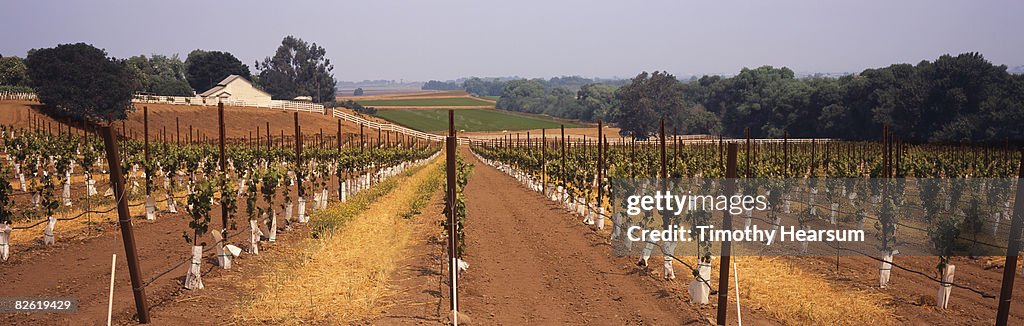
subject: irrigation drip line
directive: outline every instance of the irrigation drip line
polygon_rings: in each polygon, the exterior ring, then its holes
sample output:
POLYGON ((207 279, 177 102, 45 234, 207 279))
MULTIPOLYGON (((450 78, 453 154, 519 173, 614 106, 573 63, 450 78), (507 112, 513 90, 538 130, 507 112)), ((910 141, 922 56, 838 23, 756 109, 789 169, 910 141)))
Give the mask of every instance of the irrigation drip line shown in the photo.
POLYGON ((970 291, 980 295, 984 298, 996 299, 996 296, 992 294, 953 282, 945 282, 939 279, 933 277, 925 273, 907 268, 893 262, 889 261, 866 254, 858 250, 849 248, 837 247, 828 242, 825 243, 836 250, 846 250, 877 261, 890 264, 893 266, 905 271, 920 275, 943 286, 952 286, 970 291))
MULTIPOLYGON (((111 212, 117 208, 116 201, 113 206, 107 210, 101 211, 93 210, 83 211, 72 217, 57 218, 56 221, 68 221, 77 219, 87 214, 105 214, 111 212)), ((17 226, 11 228, 14 230, 31 229, 48 221, 48 219, 43 219, 33 224, 24 226, 17 226)), ((128 207, 136 207, 141 206, 145 204, 145 201, 134 204, 129 203, 128 207)), ((172 198, 177 199, 184 199, 188 196, 172 196, 172 198)), ((166 202, 168 199, 163 199, 159 200, 153 202, 158 203, 166 202)))
MULTIPOLYGON (((176 264, 170 268, 147 280, 143 282, 143 286, 147 286, 151 283, 171 272, 178 268, 184 264, 191 261, 191 255, 189 257, 176 264)), ((234 233, 228 235, 228 237, 233 237, 238 235, 250 229, 246 229, 244 230, 240 230, 234 233)), ((215 246, 209 246, 203 249, 204 254, 205 253, 216 248, 215 246)), ((202 257, 205 259, 216 257, 215 253, 214 255, 208 255, 202 257)), ((225 241, 221 240, 215 245, 219 245, 225 241)))
MULTIPOLYGON (((851 248, 838 247, 829 242, 826 241, 825 244, 834 249, 839 250, 843 250, 852 252, 864 257, 870 258, 877 261, 890 264, 902 270, 923 276, 941 285, 949 285, 971 291, 984 297, 985 298, 995 298, 995 296, 986 292, 958 284, 948 282, 944 282, 931 276, 926 274, 926 273, 911 269, 895 263, 870 255, 858 250, 851 248)), ((751 217, 749 218, 754 219, 773 225, 778 225, 766 220, 758 217, 751 217)))
MULTIPOLYGON (((953 282, 946 282, 919 271, 879 258, 870 255, 858 250, 850 248, 836 247, 830 242, 824 242, 830 247, 837 250, 843 250, 852 252, 864 257, 866 257, 884 263, 888 263, 897 268, 905 271, 920 275, 941 285, 948 286, 952 286, 970 291, 980 295, 985 298, 989 298, 994 299, 996 296, 981 290, 976 289, 953 282)), ((668 256, 692 269, 693 268, 673 255, 664 254, 668 256)), ((750 218, 755 219, 774 225, 773 223, 763 219, 755 217, 750 218)), ((648 241, 643 242, 648 243, 661 247, 661 245, 648 241)))

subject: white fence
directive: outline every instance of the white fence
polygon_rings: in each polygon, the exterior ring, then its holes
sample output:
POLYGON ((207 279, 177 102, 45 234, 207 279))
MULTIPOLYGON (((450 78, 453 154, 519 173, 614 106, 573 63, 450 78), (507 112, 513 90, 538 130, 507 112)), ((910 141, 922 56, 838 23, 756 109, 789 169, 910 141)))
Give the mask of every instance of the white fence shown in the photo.
MULTIPOLYGON (((311 112, 324 114, 325 110, 323 105, 312 103, 276 100, 272 100, 268 102, 262 102, 232 99, 223 100, 224 105, 235 106, 240 106, 265 108, 311 112)), ((161 96, 143 95, 137 95, 133 97, 132 101, 136 103, 151 103, 181 105, 216 105, 220 99, 210 99, 202 97, 161 96)))
POLYGON ((38 101, 37 96, 33 93, 8 92, 0 92, 0 100, 9 100, 32 101, 38 101))

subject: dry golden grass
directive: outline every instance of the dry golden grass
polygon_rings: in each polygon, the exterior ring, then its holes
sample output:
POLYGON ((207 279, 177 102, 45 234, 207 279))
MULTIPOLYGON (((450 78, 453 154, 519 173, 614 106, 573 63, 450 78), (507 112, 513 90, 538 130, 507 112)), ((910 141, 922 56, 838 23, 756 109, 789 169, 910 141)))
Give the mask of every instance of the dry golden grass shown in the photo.
MULTIPOLYGON (((899 323, 891 308, 884 307, 886 303, 892 299, 881 293, 840 289, 818 276, 806 273, 798 267, 778 257, 733 257, 738 269, 740 290, 740 302, 744 309, 754 309, 787 325, 895 325, 899 323)), ((735 273, 730 265, 729 299, 735 305, 735 273)), ((713 278, 717 279, 719 260, 713 260, 713 278)))
MULTIPOLYGON (((324 239, 310 239, 293 249, 291 261, 276 262, 268 272, 249 282, 256 295, 251 302, 244 303, 236 318, 244 323, 260 322, 278 324, 343 324, 375 315, 388 305, 387 297, 395 292, 389 285, 389 277, 402 259, 406 248, 412 245, 412 227, 401 215, 408 210, 420 184, 427 181, 431 174, 440 173, 436 161, 408 176, 399 177, 397 187, 389 194, 385 195, 324 239)), ((318 214, 339 214, 344 207, 333 206, 318 214)))

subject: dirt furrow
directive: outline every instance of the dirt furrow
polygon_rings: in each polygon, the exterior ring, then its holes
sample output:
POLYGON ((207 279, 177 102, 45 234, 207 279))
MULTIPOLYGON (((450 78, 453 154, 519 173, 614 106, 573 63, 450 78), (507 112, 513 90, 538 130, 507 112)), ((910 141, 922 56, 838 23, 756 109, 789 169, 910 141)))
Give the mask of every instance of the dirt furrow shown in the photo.
POLYGON ((465 258, 471 266, 460 280, 460 309, 471 317, 474 322, 485 324, 654 324, 677 325, 702 322, 706 319, 678 295, 654 283, 651 276, 641 273, 628 259, 612 257, 606 244, 572 217, 550 204, 538 194, 521 187, 511 178, 473 158, 467 150, 462 152, 476 167, 465 190, 467 207, 466 238, 467 244, 465 258))

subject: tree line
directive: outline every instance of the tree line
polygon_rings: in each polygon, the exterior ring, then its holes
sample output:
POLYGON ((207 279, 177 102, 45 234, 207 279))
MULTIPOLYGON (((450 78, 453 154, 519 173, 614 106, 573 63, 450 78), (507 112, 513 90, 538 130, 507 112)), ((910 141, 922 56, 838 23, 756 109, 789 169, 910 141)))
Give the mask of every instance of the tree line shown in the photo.
POLYGON ((61 44, 51 48, 29 50, 25 58, 13 57, 0 57, 0 91, 34 92, 50 111, 56 114, 100 120, 115 120, 124 118, 133 94, 145 94, 165 96, 189 96, 208 90, 230 75, 239 75, 252 81, 256 87, 268 92, 273 98, 289 100, 299 96, 311 96, 315 102, 333 102, 335 98, 335 83, 332 66, 323 47, 292 36, 286 36, 274 54, 255 64, 258 74, 253 75, 248 67, 230 52, 198 50, 191 51, 183 62, 177 55, 142 55, 121 59, 108 56, 105 51, 85 43, 61 44))
POLYGON ((750 128, 753 137, 821 137, 860 140, 877 138, 883 125, 890 125, 897 135, 908 141, 957 143, 962 142, 1024 142, 1024 89, 1024 76, 1009 73, 1006 66, 994 65, 978 53, 964 53, 956 56, 944 55, 933 61, 922 61, 916 64, 895 64, 837 78, 825 77, 797 78, 790 68, 766 66, 742 70, 733 77, 709 76, 682 81, 667 72, 640 73, 625 85, 618 87, 596 83, 584 85, 578 89, 547 86, 537 80, 516 80, 505 83, 497 107, 506 110, 544 114, 587 121, 603 120, 617 124, 624 134, 645 138, 655 134, 659 119, 665 119, 668 130, 688 134, 720 134, 730 137, 743 137, 746 128, 750 128))
MULTIPOLYGON (((504 86, 511 81, 526 80, 518 77, 510 78, 505 77, 499 78, 490 77, 490 78, 471 77, 465 79, 460 83, 456 81, 443 81, 431 80, 425 83, 421 89, 426 90, 464 90, 468 93, 474 96, 500 96, 504 94, 504 86)), ((541 85, 545 88, 559 88, 563 87, 575 91, 585 85, 597 83, 614 86, 620 86, 625 84, 630 81, 626 79, 594 79, 577 76, 561 76, 548 79, 528 79, 541 85)))

